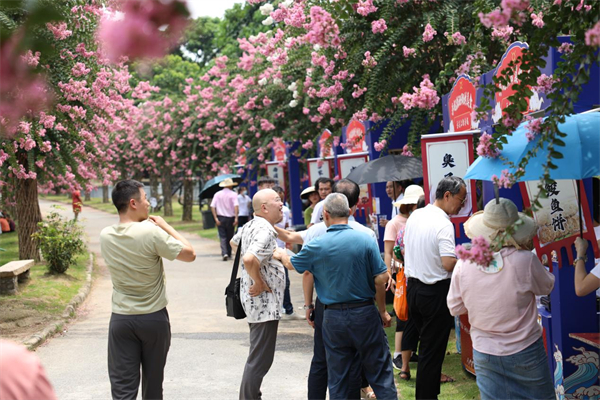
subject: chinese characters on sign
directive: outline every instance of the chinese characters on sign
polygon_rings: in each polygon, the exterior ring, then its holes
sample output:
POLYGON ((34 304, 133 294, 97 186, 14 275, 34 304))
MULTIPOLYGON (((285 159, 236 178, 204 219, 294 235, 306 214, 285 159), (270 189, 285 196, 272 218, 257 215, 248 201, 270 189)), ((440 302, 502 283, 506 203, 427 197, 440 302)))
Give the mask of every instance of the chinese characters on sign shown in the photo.
POLYGON ((279 163, 275 162, 269 162, 271 163, 267 163, 267 175, 271 178, 272 178, 276 181, 278 186, 285 187, 285 175, 286 173, 285 168, 280 166, 279 163))
POLYGON ((313 158, 313 159, 307 159, 309 177, 310 185, 314 185, 317 179, 323 177, 327 178, 331 178, 332 176, 331 172, 332 164, 330 159, 313 158))

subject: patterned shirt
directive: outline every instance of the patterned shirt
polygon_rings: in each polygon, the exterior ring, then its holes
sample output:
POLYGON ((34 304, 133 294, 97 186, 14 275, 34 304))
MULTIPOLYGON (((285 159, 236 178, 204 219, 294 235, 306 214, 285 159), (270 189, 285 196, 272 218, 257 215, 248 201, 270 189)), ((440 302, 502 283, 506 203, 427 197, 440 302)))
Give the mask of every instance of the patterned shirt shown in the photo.
POLYGON ((260 263, 260 275, 272 292, 264 292, 255 297, 250 296, 249 289, 254 282, 247 272, 242 259, 241 263, 242 269, 241 276, 240 297, 249 323, 258 323, 281 319, 281 312, 285 287, 285 268, 278 260, 273 259, 273 253, 277 245, 276 243, 277 233, 271 224, 264 218, 257 216, 245 225, 232 239, 236 244, 241 245, 241 254, 244 255, 248 253, 253 254, 260 263))

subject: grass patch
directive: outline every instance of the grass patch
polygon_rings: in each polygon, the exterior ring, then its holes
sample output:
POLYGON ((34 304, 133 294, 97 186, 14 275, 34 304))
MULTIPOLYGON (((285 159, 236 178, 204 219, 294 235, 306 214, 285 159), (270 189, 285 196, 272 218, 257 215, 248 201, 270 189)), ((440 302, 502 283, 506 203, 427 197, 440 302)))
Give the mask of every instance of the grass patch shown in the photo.
MULTIPOLYGON (((442 384, 439 399, 444 400, 467 399, 479 399, 480 395, 474 378, 463 370, 461 360, 461 355, 456 352, 456 339, 454 331, 452 329, 448 343, 442 371, 445 374, 450 376, 456 380, 456 382, 442 384)), ((398 371, 394 370, 397 383, 399 399, 403 400, 414 399, 415 395, 417 368, 417 363, 410 363, 411 381, 406 381, 398 378, 398 371)), ((392 355, 395 344, 395 332, 396 322, 394 317, 391 327, 385 329, 392 355)), ((392 310, 393 306, 388 304, 388 311, 392 310)))
POLYGON ((19 260, 18 236, 18 232, 10 232, 6 233, 0 234, 0 249, 4 249, 0 251, 0 265, 4 264, 13 260, 19 260))
MULTIPOLYGON (((213 240, 218 241, 218 235, 217 228, 203 229, 202 219, 202 215, 197 204, 192 208, 192 221, 182 221, 183 207, 179 202, 174 199, 172 203, 174 216, 164 217, 161 210, 155 214, 163 216, 166 222, 172 226, 178 231, 194 233, 201 237, 213 240)), ((91 198, 91 201, 84 201, 84 205, 116 215, 117 211, 111 202, 107 203, 102 203, 102 198, 91 198)), ((45 195, 41 197, 47 200, 60 202, 71 205, 71 199, 63 195, 45 195)), ((85 218, 85 212, 82 211, 81 218, 85 218)), ((207 210, 210 208, 205 205, 202 210, 207 210)))

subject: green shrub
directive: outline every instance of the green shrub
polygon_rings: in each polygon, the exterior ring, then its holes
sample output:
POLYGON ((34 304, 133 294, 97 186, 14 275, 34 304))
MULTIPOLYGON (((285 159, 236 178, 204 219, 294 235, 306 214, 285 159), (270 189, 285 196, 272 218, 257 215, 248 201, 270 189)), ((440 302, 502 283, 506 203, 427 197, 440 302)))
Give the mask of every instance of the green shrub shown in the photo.
POLYGON ((84 251, 84 243, 82 239, 83 232, 81 228, 75 220, 64 220, 56 211, 52 211, 45 220, 38 224, 39 228, 38 232, 34 233, 32 237, 39 240, 40 248, 43 258, 47 264, 49 274, 60 274, 65 273, 70 266, 74 264, 76 255, 84 251))

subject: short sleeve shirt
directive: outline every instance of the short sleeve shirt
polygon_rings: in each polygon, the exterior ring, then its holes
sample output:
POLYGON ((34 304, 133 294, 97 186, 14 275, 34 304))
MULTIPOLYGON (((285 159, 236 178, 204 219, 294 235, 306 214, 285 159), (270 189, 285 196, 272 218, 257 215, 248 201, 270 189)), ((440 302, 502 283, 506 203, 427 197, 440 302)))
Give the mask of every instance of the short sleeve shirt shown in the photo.
POLYGON ((442 280, 451 278, 452 274, 442 267, 441 256, 455 257, 455 244, 454 227, 448 215, 441 209, 435 205, 429 204, 424 208, 415 210, 408 219, 404 230, 405 262, 405 273, 407 277, 415 278, 426 284, 433 284, 442 280))
POLYGON ((248 288, 255 283, 247 272, 242 259, 240 263, 242 267, 241 275, 240 296, 249 323, 257 323, 280 319, 285 287, 285 268, 279 261, 273 258, 273 253, 276 247, 277 232, 269 222, 260 216, 255 216, 252 220, 243 226, 233 238, 234 243, 241 244, 241 255, 249 253, 254 255, 259 262, 261 277, 272 292, 264 292, 254 297, 250 296, 248 288))
POLYGON ((307 270, 314 275, 316 291, 321 302, 327 305, 339 303, 355 303, 373 299, 375 295, 375 287, 374 280, 375 276, 385 273, 387 269, 382 259, 376 242, 367 234, 356 230, 345 224, 329 226, 327 233, 312 240, 297 254, 291 258, 291 262, 297 272, 302 273, 307 270))
POLYGON ((315 205, 314 210, 311 217, 311 223, 314 224, 318 223, 323 221, 323 215, 322 217, 323 212, 324 200, 321 200, 320 202, 315 205))
POLYGON ((114 225, 104 228, 100 235, 101 253, 110 271, 113 285, 112 304, 112 311, 117 314, 134 315, 153 313, 166 307, 168 302, 166 294, 165 277, 162 257, 172 261, 178 256, 184 246, 182 242, 176 239, 150 221, 143 221, 114 225))
POLYGON ((228 188, 224 188, 217 192, 213 198, 210 206, 215 208, 218 216, 229 217, 235 217, 235 206, 239 206, 238 200, 238 196, 235 192, 228 188))

